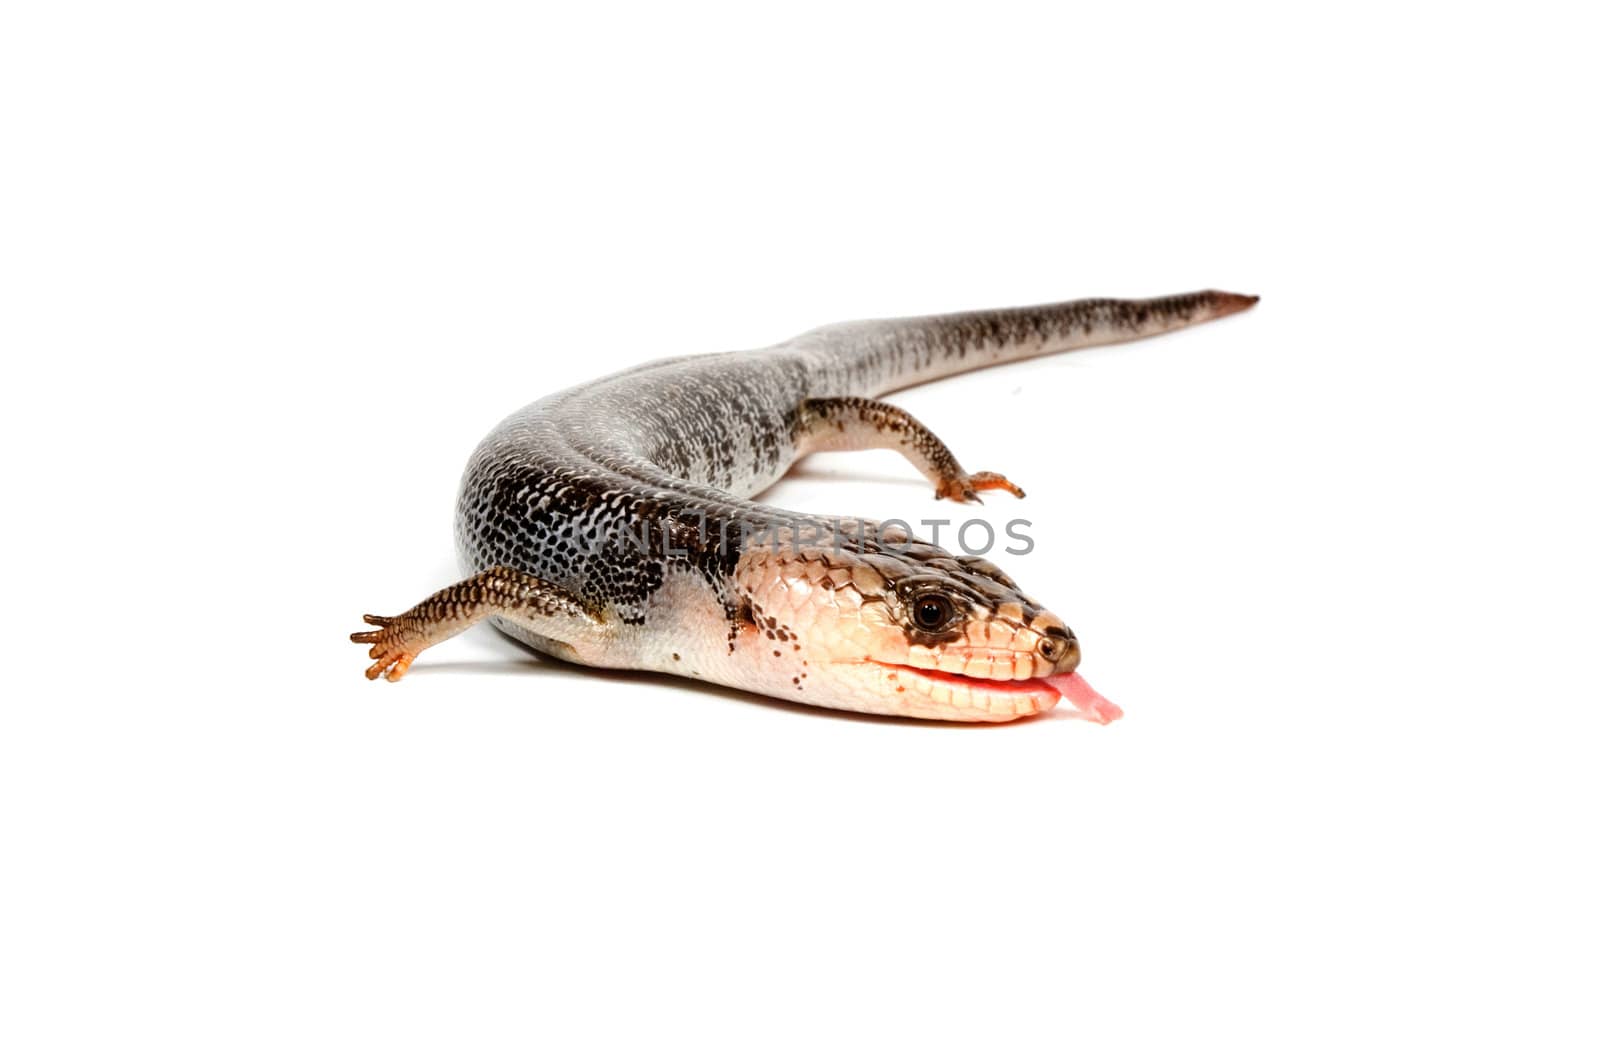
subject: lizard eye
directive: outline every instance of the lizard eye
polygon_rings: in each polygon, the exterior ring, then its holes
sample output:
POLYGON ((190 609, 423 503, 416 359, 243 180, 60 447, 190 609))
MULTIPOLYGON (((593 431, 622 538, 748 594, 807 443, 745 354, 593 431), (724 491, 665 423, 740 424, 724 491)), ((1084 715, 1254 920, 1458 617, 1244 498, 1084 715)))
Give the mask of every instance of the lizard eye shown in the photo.
POLYGON ((930 632, 937 631, 945 627, 955 615, 955 608, 951 600, 942 594, 928 593, 920 596, 913 602, 912 617, 917 627, 930 632))

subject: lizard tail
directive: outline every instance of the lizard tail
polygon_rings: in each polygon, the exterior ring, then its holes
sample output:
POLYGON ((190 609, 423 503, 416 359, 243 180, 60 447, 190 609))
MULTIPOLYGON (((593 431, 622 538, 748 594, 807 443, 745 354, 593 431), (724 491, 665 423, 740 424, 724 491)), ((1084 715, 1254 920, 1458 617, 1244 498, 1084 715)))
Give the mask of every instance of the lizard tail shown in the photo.
POLYGON ((826 379, 831 393, 873 397, 965 371, 1084 347, 1129 341, 1195 325, 1249 309, 1260 297, 1210 290, 1148 299, 1089 299, 1052 304, 921 317, 852 322, 815 329, 782 346, 806 354, 814 370, 826 379))

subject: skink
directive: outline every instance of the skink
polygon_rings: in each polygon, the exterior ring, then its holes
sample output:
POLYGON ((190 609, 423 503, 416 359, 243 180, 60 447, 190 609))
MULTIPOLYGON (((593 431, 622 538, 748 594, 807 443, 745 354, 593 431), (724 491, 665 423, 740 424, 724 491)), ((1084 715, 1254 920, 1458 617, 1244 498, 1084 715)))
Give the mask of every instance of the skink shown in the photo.
POLYGON ((1081 651, 1075 634, 985 557, 960 556, 909 535, 902 523, 813 518, 749 501, 804 456, 814 452, 886 448, 901 452, 933 483, 937 497, 966 501, 989 489, 1023 493, 997 472, 967 472, 935 434, 882 395, 956 373, 1030 357, 1149 336, 1246 310, 1257 299, 1214 290, 1145 300, 1092 299, 1040 306, 832 325, 765 349, 657 361, 546 397, 508 416, 478 446, 467 465, 456 506, 456 541, 464 579, 394 617, 368 615, 352 641, 371 645, 368 678, 401 679, 422 650, 485 620, 539 651, 585 665, 672 673, 802 703, 881 714, 965 721, 1003 721, 1042 713, 1065 696, 1081 716, 1106 722, 1121 714, 1076 676, 1081 651))

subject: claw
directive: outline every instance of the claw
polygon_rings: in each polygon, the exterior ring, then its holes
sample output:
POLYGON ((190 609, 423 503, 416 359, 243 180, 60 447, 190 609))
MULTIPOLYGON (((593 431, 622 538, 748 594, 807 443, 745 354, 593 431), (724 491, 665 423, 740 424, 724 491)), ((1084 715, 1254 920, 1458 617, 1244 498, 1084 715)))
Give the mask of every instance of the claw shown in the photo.
POLYGON ((1018 486, 1002 475, 991 471, 982 471, 970 475, 967 479, 970 486, 977 491, 992 490, 1004 490, 1018 498, 1025 498, 1025 492, 1018 486))
POLYGON ((380 676, 391 682, 397 681, 405 675, 418 652, 400 649, 398 644, 407 638, 393 628, 398 619, 369 614, 364 616, 364 622, 381 626, 378 630, 353 632, 349 637, 352 642, 360 644, 372 644, 368 652, 369 657, 375 661, 364 673, 369 680, 377 680, 380 676))
MULTIPOLYGON (((415 659, 415 654, 401 651, 390 651, 385 653, 371 666, 364 673, 369 680, 376 680, 381 676, 390 682, 396 682, 404 676, 415 659)), ((374 657, 378 656, 375 649, 374 657)))
POLYGON ((941 484, 936 492, 936 498, 967 502, 983 503, 980 492, 992 490, 1006 490, 1019 499, 1025 497, 1023 490, 1008 479, 994 472, 984 471, 978 473, 966 475, 959 480, 947 481, 941 484))

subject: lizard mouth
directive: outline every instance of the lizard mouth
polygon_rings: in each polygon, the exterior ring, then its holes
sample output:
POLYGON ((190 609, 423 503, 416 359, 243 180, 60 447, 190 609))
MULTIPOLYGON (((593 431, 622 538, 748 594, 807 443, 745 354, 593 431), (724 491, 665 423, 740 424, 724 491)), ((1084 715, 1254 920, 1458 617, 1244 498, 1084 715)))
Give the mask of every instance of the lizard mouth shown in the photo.
POLYGON ((868 660, 882 672, 898 697, 918 699, 952 711, 914 715, 949 716, 953 718, 1006 720, 1045 712, 1065 698, 1073 709, 1065 715, 1106 725, 1124 715, 1119 707, 1094 691, 1075 671, 1043 677, 1009 680, 975 677, 962 673, 868 660))
POLYGON ((1059 697, 1059 693, 1043 678, 1000 680, 972 676, 965 673, 905 665, 896 665, 883 662, 872 662, 894 673, 910 674, 935 683, 957 685, 968 688, 1011 694, 1026 692, 1051 693, 1059 697))

